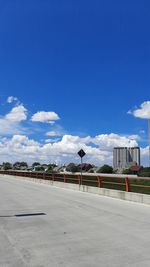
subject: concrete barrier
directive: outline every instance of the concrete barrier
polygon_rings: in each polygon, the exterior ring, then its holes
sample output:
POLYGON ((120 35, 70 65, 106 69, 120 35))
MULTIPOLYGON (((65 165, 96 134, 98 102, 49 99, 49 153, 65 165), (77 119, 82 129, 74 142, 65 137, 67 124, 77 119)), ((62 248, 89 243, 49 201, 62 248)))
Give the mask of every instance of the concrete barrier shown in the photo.
POLYGON ((60 182, 56 181, 39 179, 35 178, 31 178, 27 177, 7 175, 6 176, 5 174, 0 176, 16 179, 22 179, 27 181, 45 184, 61 188, 75 190, 83 192, 91 193, 109 197, 135 202, 145 204, 150 205, 150 195, 143 194, 130 192, 115 190, 103 188, 94 187, 85 185, 81 185, 69 183, 60 182))

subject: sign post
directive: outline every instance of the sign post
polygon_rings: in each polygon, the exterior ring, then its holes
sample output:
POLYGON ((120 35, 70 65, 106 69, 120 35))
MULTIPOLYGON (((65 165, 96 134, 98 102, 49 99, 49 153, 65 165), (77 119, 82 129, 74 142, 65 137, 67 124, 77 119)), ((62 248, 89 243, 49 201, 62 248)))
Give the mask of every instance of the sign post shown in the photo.
POLYGON ((80 185, 82 185, 82 167, 83 159, 82 161, 83 158, 86 154, 82 148, 78 153, 79 157, 80 155, 81 161, 81 166, 80 170, 81 174, 81 180, 80 185))

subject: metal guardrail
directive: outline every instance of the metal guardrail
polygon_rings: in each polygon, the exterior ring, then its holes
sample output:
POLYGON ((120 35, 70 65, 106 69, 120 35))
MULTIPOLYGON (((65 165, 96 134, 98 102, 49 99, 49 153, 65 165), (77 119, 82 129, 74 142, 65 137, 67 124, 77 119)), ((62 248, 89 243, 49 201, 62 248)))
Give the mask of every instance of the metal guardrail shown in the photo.
POLYGON ((148 195, 149 193, 150 195, 150 178, 142 177, 137 177, 136 175, 132 175, 104 174, 82 174, 78 173, 74 174, 62 173, 53 173, 33 172, 17 171, 13 171, 9 170, 11 171, 0 171, 0 174, 5 174, 9 175, 26 177, 40 179, 55 181, 57 181, 67 183, 72 183, 81 185, 94 186, 100 188, 105 188, 118 189, 118 186, 122 190, 128 192, 137 192, 133 189, 135 188, 139 188, 145 190, 145 189, 149 189, 148 195), (145 182, 148 184, 144 184, 145 182), (143 184, 141 184, 142 181, 143 184))

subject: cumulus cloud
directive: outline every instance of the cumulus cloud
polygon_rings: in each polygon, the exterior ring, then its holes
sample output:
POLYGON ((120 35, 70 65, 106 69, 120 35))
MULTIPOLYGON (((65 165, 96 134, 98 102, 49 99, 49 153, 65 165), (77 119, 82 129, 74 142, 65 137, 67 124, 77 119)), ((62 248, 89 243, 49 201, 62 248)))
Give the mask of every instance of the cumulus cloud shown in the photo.
POLYGON ((20 105, 13 108, 12 109, 9 113, 4 116, 0 116, 0 134, 3 135, 8 135, 19 134, 27 132, 27 129, 26 129, 20 125, 21 122, 27 119, 27 112, 26 108, 22 105, 20 105))
POLYGON ((9 104, 13 102, 18 101, 18 98, 13 96, 9 96, 7 99, 7 103, 9 103, 9 104))
POLYGON ((49 112, 41 111, 36 113, 32 116, 31 120, 35 122, 49 123, 52 124, 56 121, 60 119, 58 115, 59 114, 57 114, 54 112, 49 112))
POLYGON ((135 109, 132 111, 131 110, 127 112, 129 113, 127 114, 132 114, 134 116, 138 118, 146 119, 150 119, 150 101, 146 101, 144 102, 143 102, 139 108, 135 109))
POLYGON ((39 143, 33 140, 30 140, 27 136, 23 135, 15 135, 11 138, 2 138, 0 141, 0 158, 1 162, 5 161, 9 161, 11 162, 25 160, 28 162, 33 160, 36 159, 36 155, 38 155, 40 151, 39 152, 40 145, 39 143))
MULTIPOLYGON (((0 162, 7 161, 13 162, 16 161, 27 161, 29 164, 35 161, 46 162, 64 163, 73 162, 80 162, 77 153, 82 147, 86 153, 85 161, 98 165, 102 165, 105 163, 112 165, 113 156, 112 155, 113 148, 117 146, 128 146, 126 147, 138 146, 138 141, 141 141, 139 135, 121 135, 113 133, 107 134, 101 134, 93 137, 89 136, 84 137, 74 136, 66 133, 62 127, 56 124, 50 127, 50 131, 45 134, 45 140, 38 142, 26 136, 27 128, 26 129, 22 127, 27 119, 28 112, 24 105, 17 102, 16 106, 12 108, 10 112, 4 116, 0 116, 0 136, 7 136, 12 135, 12 137, 6 137, 4 138, 0 137, 0 162)), ((61 118, 54 112, 40 111, 32 115, 31 121, 52 124, 61 118)), ((145 118, 150 118, 150 100, 142 104, 139 109, 135 109, 134 111, 129 111, 128 113, 132 114, 136 117, 145 118)), ((142 157, 145 162, 148 156, 148 147, 140 149, 142 157)), ((19 100, 15 97, 11 96, 7 100, 8 104, 19 100)), ((37 131, 34 126, 34 131, 37 131)), ((29 124, 33 126, 33 123, 29 124)), ((44 126, 48 128, 48 125, 44 126)))
POLYGON ((121 146, 129 147, 136 146, 138 145, 137 141, 139 138, 139 136, 137 135, 124 136, 112 133, 110 134, 105 134, 97 135, 94 139, 93 137, 92 142, 100 147, 100 149, 105 150, 111 151, 114 147, 121 146))
POLYGON ((140 149, 141 154, 142 164, 144 166, 149 166, 149 146, 147 146, 145 147, 140 149))
POLYGON ((54 138, 56 139, 48 138, 50 139, 46 139, 45 142, 46 143, 56 143, 57 142, 61 140, 58 138, 54 138))
POLYGON ((13 122, 19 122, 23 121, 27 119, 27 110, 22 104, 20 105, 19 105, 13 108, 10 113, 8 113, 5 117, 5 119, 10 121, 13 122))
POLYGON ((56 124, 52 126, 50 131, 46 132, 45 135, 51 137, 59 137, 63 136, 67 134, 67 131, 65 130, 64 129, 61 125, 56 124))
POLYGON ((12 122, 4 118, 0 118, 0 134, 3 135, 7 135, 5 136, 9 135, 20 134, 24 132, 24 133, 27 132, 27 131, 28 130, 23 127, 17 122, 12 122))
POLYGON ((102 152, 99 148, 95 148, 91 146, 86 144, 86 138, 82 138, 68 135, 64 136, 61 140, 54 143, 50 143, 42 144, 30 139, 24 135, 14 135, 11 139, 5 138, 1 139, 0 144, 0 160, 5 161, 3 157, 7 155, 7 161, 11 157, 11 162, 18 160, 24 160, 28 162, 32 162, 37 160, 43 162, 59 162, 63 163, 73 161, 78 161, 79 159, 77 153, 81 147, 85 150, 88 155, 89 159, 99 162, 99 164, 105 160, 105 156, 107 155, 107 161, 109 156, 111 158, 111 154, 107 152, 102 152))
POLYGON ((51 132, 47 132, 46 135, 47 136, 52 136, 50 137, 59 136, 55 131, 49 131, 51 132))
POLYGON ((131 140, 131 136, 127 137, 114 134, 108 135, 99 135, 93 138, 89 136, 82 138, 78 136, 69 135, 65 135, 60 139, 50 140, 46 139, 44 144, 31 139, 24 135, 15 135, 11 138, 0 138, 0 160, 3 161, 7 159, 13 162, 19 160, 28 161, 26 162, 31 163, 34 161, 46 162, 67 163, 72 161, 75 162, 79 162, 79 158, 77 152, 82 148, 86 153, 85 161, 93 163, 93 164, 102 165, 105 163, 112 164, 112 149, 116 144, 118 145, 117 141, 119 140, 119 145, 123 146, 132 145, 137 145, 137 140, 131 140))

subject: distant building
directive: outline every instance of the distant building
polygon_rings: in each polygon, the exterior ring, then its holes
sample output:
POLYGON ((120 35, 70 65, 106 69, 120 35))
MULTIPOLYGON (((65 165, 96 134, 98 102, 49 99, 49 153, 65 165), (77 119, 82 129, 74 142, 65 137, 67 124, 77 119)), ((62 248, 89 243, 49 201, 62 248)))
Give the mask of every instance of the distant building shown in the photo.
POLYGON ((129 168, 129 167, 137 165, 140 166, 140 148, 138 147, 115 147, 113 151, 113 165, 115 169, 120 169, 129 168))

